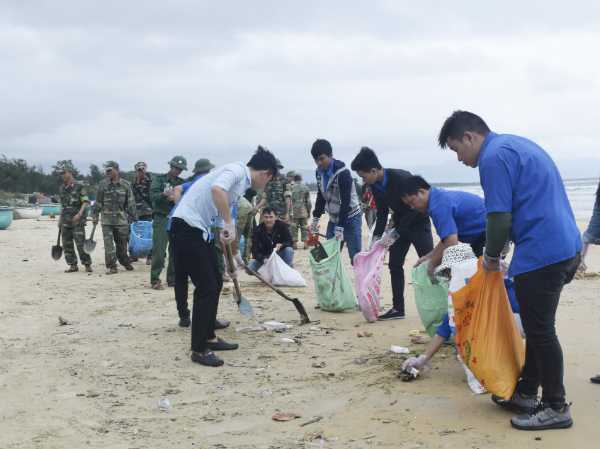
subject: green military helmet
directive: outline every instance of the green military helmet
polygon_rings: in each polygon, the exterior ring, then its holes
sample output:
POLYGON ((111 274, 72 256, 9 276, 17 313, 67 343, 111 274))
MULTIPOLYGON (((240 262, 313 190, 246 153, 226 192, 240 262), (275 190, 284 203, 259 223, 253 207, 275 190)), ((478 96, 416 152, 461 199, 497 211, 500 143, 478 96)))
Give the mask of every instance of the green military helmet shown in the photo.
POLYGON ((193 172, 196 173, 203 173, 208 172, 214 168, 216 167, 206 158, 201 158, 196 161, 193 172))
POLYGON ((103 164, 103 166, 105 170, 112 169, 119 170, 119 166, 117 162, 110 160, 103 164))
POLYGON ((75 169, 73 165, 70 161, 64 161, 58 164, 57 164, 56 168, 57 172, 62 174, 63 173, 67 171, 73 173, 74 173, 75 169))
POLYGON ((296 175, 295 171, 288 171, 286 174, 286 178, 292 178, 296 176, 296 175))
POLYGON ((187 170, 187 160, 182 156, 174 156, 170 161, 169 163, 171 167, 177 168, 183 170, 183 171, 187 170))

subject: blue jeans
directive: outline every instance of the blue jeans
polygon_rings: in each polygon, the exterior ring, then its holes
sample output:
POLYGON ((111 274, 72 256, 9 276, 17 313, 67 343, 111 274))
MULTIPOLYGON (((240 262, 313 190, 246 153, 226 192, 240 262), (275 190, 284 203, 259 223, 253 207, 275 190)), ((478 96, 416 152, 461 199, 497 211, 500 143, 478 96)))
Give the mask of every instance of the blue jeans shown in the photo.
MULTIPOLYGON (((347 220, 344 226, 344 241, 347 246, 351 262, 352 264, 354 255, 360 252, 362 247, 362 237, 361 233, 362 217, 362 213, 361 213, 347 220)), ((327 228, 326 237, 328 239, 334 237, 336 224, 330 221, 327 228)))
MULTIPOLYGON (((284 247, 277 253, 287 265, 293 268, 293 263, 294 251, 292 247, 284 247)), ((264 261, 259 261, 253 258, 248 264, 249 268, 254 271, 258 271, 264 263, 264 261)))

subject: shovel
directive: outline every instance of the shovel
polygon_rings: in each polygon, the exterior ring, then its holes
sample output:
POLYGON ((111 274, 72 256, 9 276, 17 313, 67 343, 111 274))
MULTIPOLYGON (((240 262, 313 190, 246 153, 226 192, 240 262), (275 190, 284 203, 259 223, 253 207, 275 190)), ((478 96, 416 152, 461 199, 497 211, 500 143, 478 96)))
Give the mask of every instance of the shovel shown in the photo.
POLYGON ((94 250, 96 246, 96 241, 93 240, 93 238, 97 224, 95 222, 93 225, 92 231, 89 238, 85 240, 83 246, 84 250, 87 254, 91 254, 94 250))
POLYGON ((305 309, 303 305, 298 298, 291 298, 281 290, 273 285, 265 279, 257 272, 253 270, 246 265, 247 272, 256 277, 262 282, 282 297, 288 301, 292 302, 297 310, 301 317, 301 324, 306 324, 310 322, 310 320, 305 309))
POLYGON ((60 244, 62 229, 63 228, 59 228, 58 236, 56 245, 52 246, 51 253, 52 259, 57 260, 61 259, 63 253, 63 249, 60 244))
POLYGON ((253 316, 253 309, 251 305, 246 298, 242 296, 237 277, 231 248, 229 242, 226 246, 227 270, 234 284, 234 297, 238 306, 239 311, 242 315, 250 317, 253 316))

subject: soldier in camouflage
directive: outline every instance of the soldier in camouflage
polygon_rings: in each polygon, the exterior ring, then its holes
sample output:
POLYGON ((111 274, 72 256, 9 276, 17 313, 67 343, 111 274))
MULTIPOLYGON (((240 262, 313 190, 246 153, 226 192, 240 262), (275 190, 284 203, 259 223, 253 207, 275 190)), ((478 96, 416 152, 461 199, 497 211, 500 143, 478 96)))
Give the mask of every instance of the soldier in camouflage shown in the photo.
POLYGON ((302 182, 302 176, 294 173, 293 176, 294 181, 291 186, 291 199, 292 205, 291 226, 291 230, 293 241, 293 248, 297 250, 298 234, 298 230, 300 230, 301 238, 305 248, 307 247, 307 232, 308 220, 312 207, 309 188, 302 182))
POLYGON ((62 177, 63 182, 59 189, 59 194, 61 206, 61 212, 58 225, 61 229, 62 240, 62 244, 64 248, 65 259, 69 267, 65 272, 69 273, 78 271, 78 260, 75 251, 76 245, 80 261, 85 267, 86 272, 92 272, 90 255, 84 251, 83 246, 85 235, 86 213, 90 203, 87 194, 86 189, 83 183, 75 181, 73 174, 74 169, 72 165, 68 163, 64 163, 57 168, 62 177))
MULTIPOLYGON (((279 219, 289 224, 289 214, 291 210, 291 192, 289 189, 287 179, 282 175, 280 174, 268 182, 263 191, 258 198, 258 202, 257 209, 260 210, 266 207, 272 208, 279 219)), ((282 169, 283 167, 277 159, 278 169, 282 169)))
MULTIPOLYGON (((147 172, 147 164, 144 162, 137 162, 134 167, 136 175, 133 183, 132 184, 132 190, 135 198, 138 220, 145 221, 152 221, 152 203, 150 197, 150 189, 152 180, 151 176, 147 172)), ((151 265, 151 254, 149 254, 146 259, 146 265, 151 265)), ((130 261, 137 261, 138 257, 130 256, 130 261)))
POLYGON ((102 228, 105 251, 105 261, 108 275, 117 273, 117 260, 129 271, 133 270, 127 252, 127 247, 129 236, 129 224, 137 220, 135 199, 129 182, 120 177, 118 164, 112 160, 104 164, 106 178, 99 184, 92 215, 94 224, 98 223, 100 213, 102 213, 102 228))
POLYGON ((167 283, 170 287, 174 286, 175 281, 174 270, 172 263, 172 248, 169 242, 169 236, 167 230, 168 218, 169 214, 175 203, 171 190, 175 187, 184 183, 184 181, 179 175, 185 170, 187 170, 187 162, 185 158, 181 156, 174 156, 170 162, 170 170, 165 174, 153 177, 150 192, 153 210, 153 242, 151 276, 151 288, 159 290, 163 289, 160 276, 165 264, 166 253, 168 250, 169 257, 167 265, 167 283))

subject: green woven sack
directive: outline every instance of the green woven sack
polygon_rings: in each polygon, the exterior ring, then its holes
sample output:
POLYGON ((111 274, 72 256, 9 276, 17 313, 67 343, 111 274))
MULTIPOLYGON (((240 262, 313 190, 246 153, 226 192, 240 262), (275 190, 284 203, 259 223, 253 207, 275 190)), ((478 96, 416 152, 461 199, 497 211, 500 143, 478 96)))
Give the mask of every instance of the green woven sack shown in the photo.
POLYGON ((429 262, 425 262, 412 269, 412 281, 415 293, 415 302, 423 325, 430 338, 434 336, 437 328, 442 322, 444 315, 448 313, 448 281, 439 278, 439 283, 433 284, 427 273, 429 262))
POLYGON ((315 288, 317 297, 317 301, 322 310, 333 312, 340 312, 352 309, 356 309, 356 298, 352 284, 343 268, 340 251, 340 243, 335 239, 331 239, 321 243, 327 253, 328 257, 317 262, 309 251, 309 258, 315 284, 315 288))

